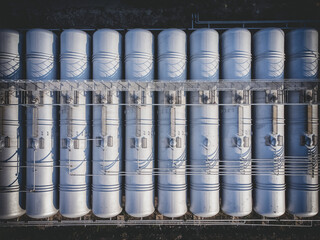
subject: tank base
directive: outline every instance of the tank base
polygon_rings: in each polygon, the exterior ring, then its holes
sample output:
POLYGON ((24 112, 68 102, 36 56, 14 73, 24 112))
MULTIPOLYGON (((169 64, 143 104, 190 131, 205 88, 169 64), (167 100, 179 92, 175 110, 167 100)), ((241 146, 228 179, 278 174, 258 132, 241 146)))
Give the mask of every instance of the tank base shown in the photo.
POLYGON ((210 217, 214 216, 219 213, 220 208, 219 205, 219 191, 205 191, 191 190, 191 202, 190 211, 195 215, 201 217, 210 217))
POLYGON ((130 191, 126 190, 126 196, 125 209, 127 213, 131 216, 136 217, 146 217, 150 215, 155 211, 154 202, 154 192, 153 190, 149 191, 130 191))
POLYGON ((121 201, 121 191, 107 192, 93 191, 92 202, 92 210, 94 214, 98 217, 103 218, 109 218, 114 217, 120 214, 122 210, 121 201))
POLYGON ((278 217, 282 216, 285 212, 285 190, 277 191, 258 189, 255 190, 254 205, 254 211, 260 215, 266 217, 278 217))
POLYGON ((222 192, 222 210, 225 214, 236 217, 243 217, 249 215, 252 211, 252 192, 251 190, 243 191, 239 191, 223 189, 222 192))
POLYGON ((318 203, 319 205, 319 200, 318 191, 306 191, 295 189, 287 189, 287 210, 292 214, 298 217, 312 217, 318 214, 319 210, 318 203))
POLYGON ((56 193, 54 191, 50 191, 48 192, 27 192, 26 197, 26 213, 29 217, 34 218, 40 219, 41 218, 46 218, 55 215, 58 211, 58 209, 54 206, 58 206, 57 205, 56 193))
POLYGON ((167 217, 172 217, 172 218, 176 217, 180 217, 184 215, 187 211, 186 198, 186 190, 180 191, 164 191, 159 189, 158 194, 158 202, 159 200, 158 207, 158 211, 163 215, 167 217))
POLYGON ((90 212, 89 205, 89 191, 72 191, 74 192, 66 191, 60 191, 60 212, 64 217, 71 218, 76 218, 81 217, 85 215, 90 212))
POLYGON ((19 197, 19 192, 7 192, 3 193, 0 193, 0 200, 1 204, 0 209, 0 219, 13 219, 22 216, 24 213, 25 215, 25 210, 20 206, 19 197))

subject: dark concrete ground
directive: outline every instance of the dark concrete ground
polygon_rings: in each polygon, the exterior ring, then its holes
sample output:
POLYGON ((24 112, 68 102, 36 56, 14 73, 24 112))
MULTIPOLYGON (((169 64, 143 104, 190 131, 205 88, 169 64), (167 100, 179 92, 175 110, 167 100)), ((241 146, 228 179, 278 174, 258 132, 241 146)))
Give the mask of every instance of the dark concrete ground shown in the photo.
MULTIPOLYGON (((191 27, 191 13, 200 13, 201 18, 205 20, 274 20, 297 19, 320 19, 320 0, 222 0, 114 0, 94 0, 88 1, 80 0, 0 0, 0 28, 7 28, 100 28, 104 27, 113 28, 160 28, 171 27, 186 28, 191 27)), ((100 240, 111 239, 223 239, 320 239, 320 227, 309 228, 269 227, 231 226, 179 226, 153 226, 117 227, 105 226, 103 227, 60 227, 36 228, 32 227, 20 228, 0 228, 0 240, 15 239, 23 240, 78 239, 96 239, 100 240)))
POLYGON ((58 227, 60 228, 53 227, 42 229, 36 228, 0 229, 0 239, 25 240, 70 240, 75 239, 96 240, 119 239, 125 240, 132 239, 140 240, 149 239, 155 240, 170 239, 178 240, 183 239, 197 240, 201 239, 205 240, 210 239, 257 239, 261 240, 270 239, 288 239, 306 240, 319 239, 320 228, 300 228, 268 227, 228 226, 212 226, 208 227, 194 226, 178 226, 172 227, 168 226, 164 227, 156 226, 145 227, 139 226, 131 227, 123 227, 105 226, 103 227, 58 227))
POLYGON ((282 19, 320 19, 320 0, 98 0, 17 0, 0 0, 1 4, 0 11, 0 27, 29 28, 41 27, 44 28, 98 28, 106 27, 110 28, 159 27, 176 27, 183 28, 191 26, 191 14, 199 12, 203 19, 218 20, 267 20, 274 19, 278 20, 282 19))

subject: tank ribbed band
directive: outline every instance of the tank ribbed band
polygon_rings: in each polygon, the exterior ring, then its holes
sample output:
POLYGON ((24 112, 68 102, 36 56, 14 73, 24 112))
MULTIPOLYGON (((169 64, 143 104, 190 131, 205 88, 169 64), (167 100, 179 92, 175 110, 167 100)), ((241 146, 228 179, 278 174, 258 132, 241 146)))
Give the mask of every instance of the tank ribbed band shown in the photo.
POLYGON ((152 54, 140 52, 135 52, 137 53, 126 54, 125 56, 125 60, 129 58, 134 58, 132 59, 136 58, 151 59, 155 58, 154 57, 152 54))
POLYGON ((19 54, 9 53, 4 52, 0 52, 0 59, 11 59, 9 60, 13 59, 11 60, 15 59, 20 60, 20 56, 19 54))
POLYGON ((250 184, 226 184, 222 183, 221 186, 222 186, 222 190, 226 190, 241 191, 247 191, 252 190, 252 186, 251 182, 250 184))
POLYGON ((222 55, 221 56, 222 61, 224 61, 231 58, 247 58, 251 60, 251 54, 250 52, 240 51, 236 51, 228 54, 222 55))
POLYGON ((308 184, 304 183, 298 184, 292 184, 288 183, 287 185, 287 189, 289 190, 293 190, 308 191, 318 191, 319 189, 319 184, 308 184))
POLYGON ((0 193, 16 192, 19 192, 20 191, 20 187, 19 185, 17 186, 0 186, 0 193))
POLYGON ((94 54, 92 58, 93 61, 100 60, 117 60, 119 61, 121 57, 120 56, 120 55, 112 53, 104 52, 101 52, 94 54))
POLYGON ((125 186, 125 190, 128 191, 149 191, 154 190, 154 184, 126 184, 125 186))
POLYGON ((187 58, 188 57, 184 54, 176 53, 167 53, 163 54, 160 54, 162 55, 158 56, 158 61, 164 60, 168 58, 172 58, 177 59, 186 60, 187 58))
POLYGON ((96 184, 98 185, 92 185, 92 189, 93 191, 102 192, 113 192, 120 191, 121 189, 121 184, 107 185, 100 185, 96 184))
POLYGON ((190 185, 190 189, 200 191, 219 191, 220 188, 219 183, 213 184, 192 184, 192 182, 190 185))
POLYGON ((175 184, 177 185, 170 184, 172 185, 166 184, 158 184, 158 190, 167 191, 183 191, 187 190, 187 184, 175 184))
POLYGON ((58 189, 58 187, 53 185, 27 185, 26 188, 27 191, 34 192, 50 192, 58 189))
POLYGON ((219 61, 219 55, 218 53, 208 52, 203 52, 205 53, 191 55, 190 60, 191 61, 195 60, 193 59, 205 58, 212 59, 218 61, 219 61))
POLYGON ((35 53, 26 54, 26 59, 43 59, 49 61, 54 61, 56 60, 55 56, 51 54, 47 54, 39 52, 35 53))
POLYGON ((293 54, 288 55, 289 60, 290 59, 301 58, 314 58, 318 59, 319 55, 319 53, 315 51, 307 50, 305 51, 293 54))
POLYGON ((285 58, 285 54, 281 52, 271 51, 267 52, 266 52, 262 54, 256 55, 254 57, 255 60, 266 58, 280 58, 284 60, 285 58))
POLYGON ((256 183, 254 186, 256 190, 263 190, 280 191, 284 191, 286 189, 286 185, 284 184, 262 184, 256 183))
POLYGON ((75 59, 79 60, 88 61, 90 60, 90 56, 84 54, 76 53, 64 53, 60 55, 60 61, 62 60, 71 59, 75 59))
POLYGON ((90 186, 88 185, 60 185, 59 187, 60 191, 73 192, 77 192, 86 191, 90 189, 90 186))

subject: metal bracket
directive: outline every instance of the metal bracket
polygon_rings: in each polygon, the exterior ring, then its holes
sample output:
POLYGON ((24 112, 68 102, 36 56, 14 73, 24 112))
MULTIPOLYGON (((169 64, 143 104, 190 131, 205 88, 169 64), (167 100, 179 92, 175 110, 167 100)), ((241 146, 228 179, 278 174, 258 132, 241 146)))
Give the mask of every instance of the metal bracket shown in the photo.
POLYGON ((103 149, 106 147, 113 147, 113 137, 111 136, 107 136, 109 137, 97 137, 96 140, 96 147, 101 147, 103 149))
POLYGON ((275 103, 280 104, 284 102, 284 97, 283 90, 281 89, 277 89, 279 90, 266 90, 266 98, 265 102, 268 103, 275 103))
POLYGON ((245 147, 249 147, 249 139, 250 141, 249 137, 245 136, 235 136, 237 137, 233 137, 232 140, 232 146, 235 147, 240 148, 245 147))
POLYGON ((268 146, 276 147, 277 146, 282 146, 284 145, 283 136, 279 134, 272 134, 265 136, 265 145, 268 146))
POLYGON ((216 104, 218 102, 218 98, 216 92, 216 90, 206 90, 204 91, 199 91, 198 95, 199 97, 199 103, 204 104, 216 104))
POLYGON ((232 98, 232 102, 235 104, 249 104, 251 103, 251 99, 250 92, 249 90, 235 90, 232 98))
POLYGON ((304 102, 309 103, 317 104, 318 92, 317 90, 305 90, 307 91, 303 92, 304 98, 304 102))

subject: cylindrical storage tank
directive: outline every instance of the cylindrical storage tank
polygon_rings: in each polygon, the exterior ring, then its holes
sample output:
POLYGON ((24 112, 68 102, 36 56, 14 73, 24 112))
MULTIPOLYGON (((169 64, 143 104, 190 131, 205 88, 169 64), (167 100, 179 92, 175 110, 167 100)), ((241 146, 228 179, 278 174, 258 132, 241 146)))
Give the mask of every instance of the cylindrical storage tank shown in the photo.
MULTIPOLYGON (((186 105, 186 95, 184 91, 166 91, 158 93, 158 104, 160 104, 158 108, 158 166, 159 170, 158 185, 158 211, 165 216, 170 217, 179 217, 184 215, 187 211, 186 196, 187 191, 186 172, 186 105)), ((161 81, 182 81, 186 80, 187 67, 186 64, 186 33, 177 29, 168 29, 161 32, 158 37, 158 79, 161 81)))
MULTIPOLYGON (((92 200, 92 210, 95 215, 102 218, 108 218, 116 216, 122 211, 121 200, 122 195, 121 186, 121 176, 118 174, 121 169, 122 153, 121 126, 121 116, 120 95, 118 91, 110 90, 106 91, 103 90, 94 92, 93 101, 95 104, 93 107, 93 137, 94 141, 93 148, 93 169, 92 200)), ((122 48, 122 37, 119 32, 109 29, 100 29, 93 34, 93 79, 106 81, 122 79, 122 66, 121 62, 122 48)))
MULTIPOLYGON (((22 107, 17 105, 22 101, 21 92, 17 91, 16 91, 14 87, 0 92, 1 104, 6 104, 0 107, 0 167, 2 170, 0 176, 0 219, 10 219, 18 217, 25 213, 24 206, 24 194, 20 192, 23 184, 22 173, 20 166, 23 159, 23 129, 19 126, 23 126, 23 116, 22 107)), ((22 64, 21 60, 22 50, 22 37, 18 31, 10 30, 0 30, 0 79, 22 79, 22 64)))
MULTIPOLYGON (((126 157, 125 166, 126 173, 125 190, 126 199, 125 206, 126 212, 130 215, 136 217, 144 217, 154 213, 154 178, 153 174, 154 160, 154 135, 153 98, 153 93, 146 89, 139 91, 129 91, 126 95, 126 118, 125 122, 126 136, 125 153, 126 157)), ((133 29, 128 32, 125 37, 125 79, 131 81, 153 81, 154 77, 154 41, 153 34, 147 30, 139 29, 133 29)))
MULTIPOLYGON (((253 148, 253 158, 257 175, 255 175, 254 202, 254 210, 259 214, 266 217, 279 217, 285 213, 285 187, 284 140, 284 115, 283 94, 268 90, 263 91, 261 88, 261 91, 255 91, 253 97, 253 102, 260 105, 253 105, 253 138, 252 142, 253 148)), ((267 28, 257 32, 253 37, 254 55, 254 76, 257 81, 260 79, 266 81, 270 80, 274 81, 283 79, 284 75, 284 33, 281 29, 275 28, 267 28)))
MULTIPOLYGON (((318 134, 318 105, 312 101, 316 92, 289 91, 288 94, 288 103, 291 103, 286 108, 286 154, 288 157, 286 164, 290 170, 287 177, 287 210, 294 215, 301 217, 311 217, 317 214, 319 210, 319 199, 318 192, 319 188, 318 181, 318 148, 317 144, 318 134), (297 105, 303 102, 308 105, 297 105)), ((299 29, 291 31, 287 35, 287 54, 288 58, 287 65, 287 72, 288 78, 295 79, 294 81, 308 81, 317 79, 318 69, 318 32, 313 29, 299 29)))
MULTIPOLYGON (((60 212, 63 216, 71 218, 81 217, 89 212, 90 202, 90 180, 89 176, 90 170, 90 155, 91 141, 87 140, 91 138, 90 125, 90 103, 91 97, 89 92, 75 89, 61 92, 60 127, 60 212)), ((63 31, 61 35, 61 43, 60 60, 61 80, 79 80, 90 79, 90 65, 89 61, 90 53, 90 36, 83 31, 70 29, 63 31)))
MULTIPOLYGON (((200 105, 190 107, 190 161, 191 167, 190 188, 190 198, 191 202, 190 209, 193 214, 202 217, 210 217, 215 215, 220 211, 219 202, 219 111, 217 94, 217 90, 191 92, 191 103, 200 105)), ((190 37, 190 74, 192 80, 209 81, 218 81, 219 77, 219 35, 214 29, 199 29, 192 33, 190 37)))
MULTIPOLYGON (((220 170, 222 174, 222 190, 221 194, 222 202, 222 209, 226 214, 237 217, 245 216, 251 213, 252 209, 252 192, 251 169, 251 120, 250 91, 240 89, 236 91, 224 91, 220 92, 220 103, 225 104, 235 104, 233 105, 222 105, 220 109, 220 134, 221 164, 223 171, 220 170)), ((234 28, 223 33, 221 37, 222 78, 223 79, 229 79, 237 81, 250 81, 251 77, 251 35, 248 30, 240 28, 234 28)))
MULTIPOLYGON (((57 154, 57 135, 57 107, 52 104, 56 104, 56 93, 51 91, 35 91, 29 93, 27 97, 27 131, 27 156, 26 207, 27 215, 34 218, 45 218, 53 215, 58 211, 57 190, 57 170, 56 166, 57 154)), ((26 73, 27 79, 32 80, 43 81, 52 80, 57 78, 57 38, 55 34, 50 31, 39 29, 34 29, 27 32, 26 37, 26 73)))

